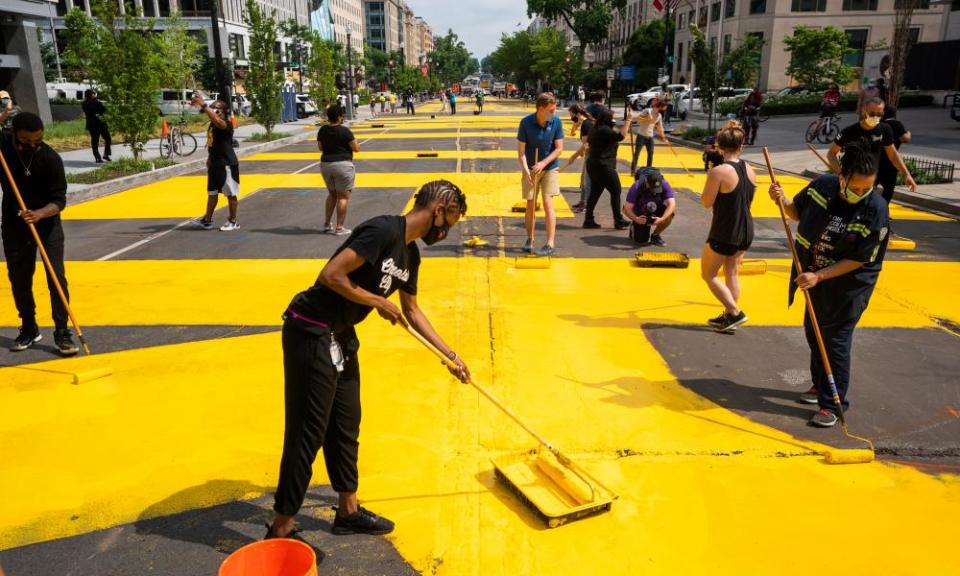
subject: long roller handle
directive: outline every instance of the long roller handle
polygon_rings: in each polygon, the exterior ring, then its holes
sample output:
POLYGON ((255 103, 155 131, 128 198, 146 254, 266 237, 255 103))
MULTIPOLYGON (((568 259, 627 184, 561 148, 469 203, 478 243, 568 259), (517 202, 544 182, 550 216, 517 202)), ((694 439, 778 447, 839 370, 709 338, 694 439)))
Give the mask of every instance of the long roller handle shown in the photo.
MULTIPOLYGON (((845 429, 846 424, 841 402, 839 397, 829 359, 811 298, 807 290, 802 289, 807 309, 815 335, 822 361, 831 390, 833 401, 837 409, 840 420, 845 429)), ((803 273, 792 232, 787 220, 782 198, 778 198, 778 207, 790 248, 794 265, 798 275, 803 273)), ((772 183, 776 184, 777 182, 768 151, 767 147, 763 147, 763 154, 772 183)))
MULTIPOLYGON (((73 325, 85 354, 90 355, 90 350, 84 338, 80 327, 74 315, 45 248, 33 223, 27 223, 32 236, 38 247, 48 273, 53 282, 60 299, 64 306, 73 325)), ((0 162, 22 212, 28 210, 3 154, 0 152, 0 162)))
POLYGON ((829 162, 824 158, 816 148, 809 143, 805 144, 824 165, 828 170, 833 171, 833 169, 829 162))

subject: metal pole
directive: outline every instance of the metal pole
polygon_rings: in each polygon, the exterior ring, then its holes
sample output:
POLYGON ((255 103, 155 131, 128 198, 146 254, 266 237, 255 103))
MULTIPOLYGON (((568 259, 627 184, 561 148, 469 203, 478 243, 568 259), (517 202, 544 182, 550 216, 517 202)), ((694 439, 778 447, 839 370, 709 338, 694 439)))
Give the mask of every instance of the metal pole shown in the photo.
POLYGON ((295 32, 294 41, 296 49, 298 64, 299 93, 303 93, 303 48, 300 36, 300 27, 298 11, 298 0, 294 0, 295 24, 294 30, 295 32))
MULTIPOLYGON (((695 76, 696 68, 695 63, 691 56, 690 58, 691 66, 689 71, 690 75, 690 79, 689 82, 691 86, 691 112, 692 110, 692 90, 695 86, 695 76)), ((699 18, 700 0, 696 0, 694 14, 695 21, 697 26, 699 27, 699 18)), ((688 47, 688 53, 690 47, 692 43, 688 47)), ((693 25, 693 22, 689 23, 693 25)))
POLYGON ((64 82, 62 74, 60 57, 59 56, 59 51, 55 29, 53 15, 52 4, 48 4, 48 10, 52 40, 55 56, 57 71, 57 82, 60 83, 64 82))
POLYGON ((347 118, 353 121, 355 112, 353 103, 354 81, 354 73, 352 63, 351 28, 348 24, 347 31, 347 87, 347 118))
POLYGON ((218 20, 218 0, 210 0, 211 29, 213 40, 214 56, 216 76, 220 95, 220 100, 227 104, 228 110, 232 110, 232 103, 230 97, 230 90, 226 82, 226 76, 223 64, 223 57, 220 36, 220 28, 218 20))
MULTIPOLYGON (((722 36, 725 2, 725 0, 721 0, 720 5, 720 12, 718 21, 717 44, 717 59, 715 65, 719 76, 720 70, 719 70, 722 60, 722 53, 723 49, 722 36)), ((711 100, 710 113, 710 118, 709 122, 711 126, 715 121, 715 106, 717 94, 714 94, 714 98, 711 100)))

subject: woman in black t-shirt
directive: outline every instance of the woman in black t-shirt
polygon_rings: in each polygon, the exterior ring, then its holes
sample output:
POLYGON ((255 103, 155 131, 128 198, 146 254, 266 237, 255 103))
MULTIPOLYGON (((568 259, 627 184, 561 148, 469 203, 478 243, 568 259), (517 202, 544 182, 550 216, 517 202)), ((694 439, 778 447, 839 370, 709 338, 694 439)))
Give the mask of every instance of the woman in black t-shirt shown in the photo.
POLYGON ((233 128, 228 107, 224 101, 218 99, 208 106, 199 92, 195 92, 191 103, 198 105, 210 120, 207 132, 207 147, 208 151, 207 168, 207 189, 208 199, 204 216, 195 222, 204 229, 213 229, 212 218, 218 203, 219 193, 224 194, 228 200, 229 220, 220 227, 220 231, 233 231, 239 228, 237 217, 240 180, 239 163, 233 148, 233 128))
POLYGON ((428 246, 442 239, 467 211, 466 200, 461 190, 449 181, 439 180, 426 183, 416 194, 413 209, 404 216, 388 215, 376 217, 360 224, 322 269, 314 286, 296 295, 284 314, 282 337, 285 390, 285 421, 284 444, 274 508, 276 514, 266 538, 288 538, 294 530, 294 517, 301 507, 312 475, 312 465, 321 446, 332 488, 340 494, 332 527, 333 534, 385 534, 394 530, 392 522, 360 507, 357 500, 358 474, 357 464, 360 417, 360 370, 357 354, 359 343, 354 327, 375 308, 380 316, 391 323, 409 324, 459 367, 450 371, 464 383, 471 379, 467 366, 435 331, 417 302, 420 255, 415 241, 420 238, 428 246), (399 287, 401 308, 387 299, 399 287))
POLYGON ((325 217, 324 232, 339 235, 348 235, 351 231, 344 226, 350 194, 355 184, 355 167, 353 161, 353 154, 360 151, 356 138, 348 128, 342 125, 345 109, 336 103, 327 108, 326 112, 329 123, 319 129, 317 137, 318 148, 321 152, 321 172, 329 193, 325 205, 325 217), (331 223, 335 208, 337 213, 336 228, 331 223))
POLYGON ((586 164, 587 172, 590 178, 590 191, 583 228, 592 229, 601 228, 594 218, 594 209, 604 189, 609 192, 615 228, 621 230, 628 227, 629 223, 621 214, 621 195, 622 189, 616 167, 618 150, 621 142, 625 139, 633 119, 629 110, 620 131, 615 131, 612 113, 609 109, 605 109, 596 116, 594 126, 588 136, 589 149, 586 164))

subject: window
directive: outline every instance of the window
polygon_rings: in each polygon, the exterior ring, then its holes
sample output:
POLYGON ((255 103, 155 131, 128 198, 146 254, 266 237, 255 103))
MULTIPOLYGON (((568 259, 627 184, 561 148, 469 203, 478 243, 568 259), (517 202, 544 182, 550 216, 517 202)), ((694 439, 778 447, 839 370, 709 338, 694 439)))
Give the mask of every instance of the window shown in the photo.
MULTIPOLYGON (((185 17, 195 17, 210 16, 209 0, 180 0, 181 11, 181 15, 185 17)), ((169 16, 170 8, 170 0, 159 0, 160 16, 169 16)))
POLYGON ((843 0, 843 5, 842 7, 843 11, 877 11, 877 0, 843 0))
POLYGON ((918 43, 920 38, 921 31, 921 27, 911 27, 909 31, 909 45, 912 46, 918 43))
POLYGON ((700 9, 698 21, 698 26, 701 28, 705 28, 707 23, 707 7, 703 5, 700 9))
MULTIPOLYGON (((915 4, 915 9, 930 9, 930 0, 895 0, 895 9, 899 9, 906 6, 911 2, 915 4)), ((958 0, 954 0, 954 6, 956 6, 958 0)), ((952 9, 954 10, 959 9, 955 7, 952 9)))
POLYGON ((229 49, 233 57, 237 59, 246 59, 244 47, 243 36, 239 34, 231 33, 228 39, 229 45, 229 49))
POLYGON ((826 0, 791 0, 791 12, 826 12, 826 0))
POLYGON ((731 34, 725 34, 723 40, 723 52, 721 56, 725 55, 729 53, 731 48, 731 34))
POLYGON ((682 30, 683 28, 684 30, 684 22, 685 14, 681 13, 678 18, 678 23, 677 28, 682 30))
POLYGON ((869 29, 849 29, 845 30, 848 40, 848 46, 855 51, 844 56, 844 60, 849 66, 859 67, 863 66, 864 55, 869 29))
POLYGON ((677 45, 677 56, 676 60, 677 64, 677 70, 682 72, 683 60, 683 56, 684 46, 682 42, 677 45))
POLYGON ((766 0, 750 0, 749 14, 764 14, 766 11, 766 0))
MULTIPOLYGON (((690 25, 694 24, 695 13, 693 10, 689 10, 687 14, 687 21, 688 25, 690 25)), ((960 0, 955 0, 955 2, 960 2, 960 0)))
POLYGON ((687 49, 686 69, 688 73, 692 70, 692 55, 691 57, 692 49, 692 42, 688 42, 687 45, 688 51, 687 49))
POLYGON ((724 18, 732 18, 735 16, 736 0, 726 0, 724 18))
POLYGON ((720 2, 716 2, 712 4, 711 8, 710 21, 715 22, 720 19, 720 2))
MULTIPOLYGON (((157 4, 159 11, 158 16, 165 17, 169 17, 171 14, 170 0, 158 0, 157 4)), ((209 3, 206 1, 202 1, 202 6, 199 10, 206 10, 209 15, 209 3)), ((150 1, 151 7, 150 9, 152 13, 152 1, 150 1)), ((144 5, 149 3, 145 0, 144 5)), ((201 2, 198 0, 197 4, 201 4, 201 2)))

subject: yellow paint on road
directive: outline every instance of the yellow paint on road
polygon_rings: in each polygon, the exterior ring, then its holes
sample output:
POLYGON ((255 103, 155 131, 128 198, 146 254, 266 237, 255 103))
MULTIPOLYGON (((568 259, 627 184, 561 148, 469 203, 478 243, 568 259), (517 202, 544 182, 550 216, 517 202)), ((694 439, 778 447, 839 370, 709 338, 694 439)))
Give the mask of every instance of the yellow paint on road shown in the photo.
MULTIPOLYGON (((166 324, 174 325, 235 324, 265 326, 275 325, 292 294, 312 284, 323 264, 322 260, 263 260, 68 261, 67 272, 75 310, 84 325, 127 326, 166 324), (244 290, 210 290, 225 277, 244 290)), ((498 315, 516 303, 516 313, 530 318, 533 311, 591 327, 639 326, 644 323, 701 324, 719 307, 699 277, 699 260, 693 258, 688 269, 640 268, 631 265, 629 253, 618 259, 586 259, 552 258, 550 270, 515 270, 512 259, 467 259, 466 264, 448 258, 425 258, 423 263, 425 291, 448 281, 446 269, 482 276, 482 281, 511 294, 498 308, 498 315), (582 294, 606 294, 604 313, 594 316, 581 311, 582 294), (648 301, 649 286, 657 286, 661 295, 655 303, 638 307, 632 303, 648 301), (554 288, 549 296, 537 288, 545 284, 554 288)), ((935 327, 933 316, 960 322, 960 305, 941 287, 960 285, 960 263, 909 261, 887 261, 861 327, 935 327)), ((749 312, 751 326, 800 326, 803 310, 802 302, 787 310, 786 291, 790 261, 779 259, 767 259, 767 274, 742 277, 742 307, 749 312)), ((50 323, 49 299, 43 276, 35 276, 35 288, 39 321, 50 323)), ((18 327, 19 321, 12 305, 0 307, 0 326, 18 327)), ((9 284, 0 284, 0 302, 11 301, 9 284)))
MULTIPOLYGON (((534 442, 473 390, 454 381, 418 343, 374 315, 360 327, 364 414, 360 463, 362 503, 398 522, 391 541, 416 570, 441 574, 740 574, 746 565, 757 574, 809 574, 810 555, 797 554, 797 544, 822 531, 825 511, 796 494, 822 493, 843 504, 844 547, 862 552, 831 555, 831 569, 854 574, 874 573, 878 553, 888 573, 946 574, 954 571, 955 518, 960 514, 960 478, 948 475, 933 477, 906 467, 877 463, 845 467, 827 465, 785 434, 733 414, 682 387, 640 329, 643 324, 685 314, 689 292, 675 293, 671 275, 689 271, 637 270, 622 262, 556 260, 549 271, 515 271, 506 260, 427 258, 423 264, 420 302, 436 327, 470 365, 475 378, 620 495, 610 513, 548 531, 508 492, 494 482, 489 457, 531 447, 534 442), (658 301, 649 301, 649 286, 658 286, 658 301)), ((278 333, 160 347, 0 369, 0 491, 5 497, 0 523, 0 549, 63 537, 271 491, 276 480, 282 437, 282 376, 278 333), (81 386, 68 385, 57 373, 103 364, 114 366, 114 377, 81 386)), ((222 262, 136 263, 160 283, 178 270, 179 280, 207 287, 186 297, 207 323, 231 316, 239 324, 248 313, 265 306, 276 325, 279 303, 292 297, 291 286, 269 280, 276 268, 263 269, 259 285, 227 275, 222 262), (243 291, 210 291, 211 282, 227 277, 243 291)), ((159 296, 152 322, 182 323, 162 305, 173 301, 150 285, 128 300, 121 292, 113 296, 116 305, 132 308, 159 296)), ((280 262, 300 271, 298 288, 310 282, 321 262, 280 262)), ((920 264, 939 272, 942 285, 957 278, 958 266, 920 264)), ((745 278, 744 297, 759 298, 757 286, 745 278)), ((327 483, 320 458, 313 482, 327 483)), ((938 301, 957 313, 956 301, 943 294, 938 301)), ((122 269, 129 263, 111 262, 92 265, 122 269)), ((695 300, 710 301, 703 286, 695 300)), ((255 270, 262 262, 240 262, 255 270)))

